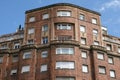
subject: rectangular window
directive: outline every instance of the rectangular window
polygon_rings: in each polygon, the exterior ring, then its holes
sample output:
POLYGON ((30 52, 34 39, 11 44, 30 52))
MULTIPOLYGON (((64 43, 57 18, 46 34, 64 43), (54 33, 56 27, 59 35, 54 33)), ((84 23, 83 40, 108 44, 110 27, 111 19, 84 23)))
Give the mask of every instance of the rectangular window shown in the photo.
POLYGON ((99 66, 99 73, 104 74, 106 73, 106 71, 105 67, 101 66, 99 66))
POLYGON ((110 76, 111 78, 115 78, 116 74, 115 76, 115 70, 110 70, 110 76))
POLYGON ((42 31, 46 32, 47 30, 48 32, 48 25, 47 24, 42 26, 42 31))
POLYGON ((40 73, 41 72, 43 72, 47 71, 47 64, 43 65, 41 65, 40 73))
POLYGON ((86 42, 86 38, 81 38, 81 44, 84 44, 85 46, 86 42))
POLYGON ((48 51, 44 51, 41 53, 41 57, 44 58, 48 57, 48 51))
POLYGON ((28 40, 27 44, 34 44, 34 40, 32 39, 30 40, 28 40))
POLYGON ((107 44, 106 47, 107 50, 112 50, 112 48, 110 44, 107 44))
POLYGON ((17 74, 17 69, 12 69, 10 75, 14 75, 17 74))
POLYGON ((57 48, 56 50, 56 54, 74 54, 74 49, 72 48, 57 48))
POLYGON ((72 29, 72 25, 70 24, 57 24, 57 30, 71 30, 72 29))
POLYGON ((47 19, 49 18, 49 14, 47 13, 45 14, 43 14, 42 17, 43 21, 45 19, 47 19))
POLYGON ((82 65, 82 72, 87 73, 88 73, 88 66, 86 65, 82 65))
POLYGON ((8 48, 7 44, 3 44, 2 46, 1 44, 1 49, 7 49, 8 48))
POLYGON ((32 56, 31 52, 24 52, 23 57, 23 59, 28 59, 32 57, 32 56))
POLYGON ((56 79, 54 80, 75 80, 75 78, 73 77, 56 77, 56 79))
POLYGON ((0 56, 0 63, 3 63, 3 56, 0 56))
POLYGON ((118 47, 118 53, 120 53, 120 47, 118 47))
POLYGON ((98 35, 98 30, 94 29, 93 30, 93 35, 96 36, 98 35))
POLYGON ((86 32, 85 26, 82 26, 81 24, 80 29, 81 32, 86 32))
POLYGON ((75 66, 74 62, 56 62, 56 69, 74 69, 75 67, 75 66))
POLYGON ((71 16, 71 11, 58 11, 57 14, 57 16, 71 16))
POLYGON ((43 37, 42 40, 42 44, 47 44, 48 42, 48 37, 43 37))
POLYGON ((108 63, 113 64, 114 62, 113 63, 113 58, 112 57, 108 57, 108 63))
POLYGON ((14 49, 19 49, 20 47, 20 43, 15 43, 14 45, 14 49))
POLYGON ((72 36, 66 35, 62 36, 58 36, 58 40, 72 40, 72 36))
POLYGON ((18 60, 18 54, 14 54, 12 57, 12 62, 17 62, 18 60))
POLYGON ((99 45, 99 42, 98 41, 94 41, 94 45, 99 45))
POLYGON ((97 19, 93 18, 92 17, 92 22, 93 24, 97 24, 97 19))
POLYGON ((85 20, 85 16, 82 14, 80 14, 79 19, 81 20, 85 20))
POLYGON ((28 65, 24 66, 23 65, 21 73, 29 72, 30 70, 30 66, 28 65))
POLYGON ((82 58, 87 58, 87 52, 86 51, 82 51, 81 54, 82 58))
POLYGON ((34 22, 35 21, 35 17, 30 17, 29 20, 29 22, 34 22))
POLYGON ((97 59, 104 60, 104 54, 102 53, 97 53, 97 59))
POLYGON ((28 28, 28 34, 33 34, 34 32, 34 28, 30 28, 29 30, 28 28))

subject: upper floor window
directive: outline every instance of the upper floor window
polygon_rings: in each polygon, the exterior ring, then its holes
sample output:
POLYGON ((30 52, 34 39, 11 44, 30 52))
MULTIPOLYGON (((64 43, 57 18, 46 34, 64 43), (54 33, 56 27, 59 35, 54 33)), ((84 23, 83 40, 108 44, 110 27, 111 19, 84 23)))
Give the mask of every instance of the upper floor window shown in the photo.
POLYGON ((107 50, 112 50, 112 46, 109 44, 107 44, 106 47, 107 50))
POLYGON ((20 48, 20 43, 14 43, 14 49, 16 49, 20 48))
POLYGON ((43 14, 42 17, 43 21, 45 19, 47 19, 49 18, 49 14, 47 13, 45 14, 43 14))
POLYGON ((113 63, 113 58, 112 57, 108 57, 108 63, 113 64, 114 62, 113 63))
POLYGON ((118 47, 118 53, 120 53, 120 47, 118 47))
POLYGON ((104 54, 102 53, 97 53, 97 58, 103 60, 104 60, 104 54))
POLYGON ((88 65, 82 65, 82 72, 87 73, 88 71, 88 65))
POLYGON ((56 77, 56 79, 54 80, 75 80, 75 78, 73 77, 56 77))
POLYGON ((30 51, 28 52, 24 52, 23 57, 23 59, 27 59, 32 57, 32 55, 30 51))
POLYGON ((14 75, 17 74, 17 69, 12 69, 10 75, 14 75))
POLYGON ((98 34, 98 30, 94 29, 93 30, 93 35, 97 36, 98 34))
POLYGON ((43 37, 42 40, 42 44, 47 44, 48 42, 48 37, 43 37))
POLYGON ((42 31, 48 31, 48 25, 47 24, 45 25, 42 26, 42 31))
POLYGON ((106 68, 103 66, 99 66, 99 73, 104 74, 106 73, 106 68))
POLYGON ((111 78, 115 78, 116 77, 115 70, 110 70, 110 76, 111 78))
POLYGON ((81 38, 81 44, 84 44, 85 46, 86 42, 86 38, 81 38))
POLYGON ((99 45, 99 41, 94 41, 94 45, 99 45))
POLYGON ((33 39, 29 39, 31 40, 28 40, 27 44, 34 44, 34 40, 33 39))
POLYGON ((82 51, 81 54, 82 58, 87 58, 87 52, 86 51, 82 51))
POLYGON ((7 44, 3 44, 2 46, 1 44, 1 49, 7 49, 8 48, 7 44))
POLYGON ((74 62, 56 62, 56 69, 74 69, 75 67, 75 66, 74 62))
POLYGON ((92 18, 92 22, 93 24, 97 24, 97 19, 96 18, 92 18))
POLYGON ((85 20, 85 15, 81 14, 79 16, 80 21, 81 20, 85 20))
POLYGON ((66 35, 62 36, 58 36, 58 40, 72 40, 72 36, 66 35))
POLYGON ((18 54, 14 54, 12 57, 12 62, 17 62, 18 60, 18 54))
POLYGON ((43 64, 45 65, 41 65, 41 67, 40 72, 44 72, 47 71, 47 64, 43 64))
POLYGON ((70 24, 57 24, 57 30, 71 30, 72 29, 72 25, 70 24))
POLYGON ((46 58, 48 55, 48 51, 42 51, 41 56, 42 58, 46 58))
POLYGON ((0 56, 0 63, 3 63, 3 56, 0 56))
POLYGON ((23 66, 21 72, 22 73, 29 72, 30 70, 30 65, 25 65, 27 66, 23 66))
POLYGON ((71 16, 71 11, 66 11, 62 10, 64 11, 59 11, 57 12, 57 16, 71 16))
POLYGON ((56 54, 74 54, 74 49, 72 48, 56 48, 56 54))
POLYGON ((29 30, 28 28, 28 34, 33 34, 34 32, 34 28, 30 28, 29 30))
POLYGON ((85 26, 82 26, 81 24, 80 29, 81 32, 86 32, 85 26))
POLYGON ((29 22, 34 22, 35 21, 35 17, 30 17, 29 20, 29 22))

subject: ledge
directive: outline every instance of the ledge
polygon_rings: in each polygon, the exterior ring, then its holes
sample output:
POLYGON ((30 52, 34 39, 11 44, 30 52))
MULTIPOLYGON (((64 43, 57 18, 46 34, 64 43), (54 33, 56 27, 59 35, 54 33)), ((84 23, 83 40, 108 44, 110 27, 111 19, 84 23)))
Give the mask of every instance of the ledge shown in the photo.
POLYGON ((21 49, 20 50, 33 49, 37 48, 36 47, 36 45, 34 44, 29 44, 21 46, 21 49))
POLYGON ((91 47, 90 45, 91 49, 96 50, 105 51, 106 53, 106 48, 102 46, 98 45, 91 45, 91 47))

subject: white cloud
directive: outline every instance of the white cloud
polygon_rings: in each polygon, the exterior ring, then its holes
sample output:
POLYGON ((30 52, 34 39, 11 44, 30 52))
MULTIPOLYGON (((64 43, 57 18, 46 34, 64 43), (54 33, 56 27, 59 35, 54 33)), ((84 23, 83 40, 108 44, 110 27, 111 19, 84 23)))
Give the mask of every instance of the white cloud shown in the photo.
POLYGON ((111 0, 110 2, 104 3, 100 9, 99 10, 99 11, 103 11, 109 8, 120 8, 120 0, 111 0))

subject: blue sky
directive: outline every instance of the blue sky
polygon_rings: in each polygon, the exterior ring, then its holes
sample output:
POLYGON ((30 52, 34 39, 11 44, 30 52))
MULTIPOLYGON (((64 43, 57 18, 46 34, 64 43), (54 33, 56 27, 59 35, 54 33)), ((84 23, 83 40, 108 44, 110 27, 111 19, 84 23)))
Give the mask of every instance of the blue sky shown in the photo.
POLYGON ((37 8, 43 6, 50 5, 48 4, 60 3, 58 2, 63 3, 63 2, 67 3, 71 3, 87 8, 101 13, 101 25, 106 26, 108 29, 109 34, 120 37, 120 0, 2 0, 0 3, 0 20, 1 18, 0 25, 0 35, 6 34, 10 33, 15 32, 19 24, 22 24, 20 25, 24 26, 25 18, 25 11, 31 9, 37 8))

